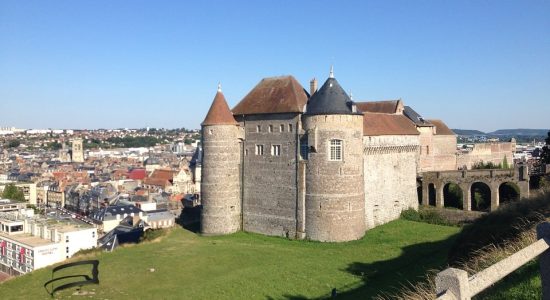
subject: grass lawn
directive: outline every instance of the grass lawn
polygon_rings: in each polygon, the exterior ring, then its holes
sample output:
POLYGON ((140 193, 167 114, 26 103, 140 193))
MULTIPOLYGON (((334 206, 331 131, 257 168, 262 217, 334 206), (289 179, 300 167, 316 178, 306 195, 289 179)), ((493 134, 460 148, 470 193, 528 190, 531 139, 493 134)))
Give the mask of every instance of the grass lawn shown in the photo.
MULTIPOLYGON (((290 240, 247 233, 239 233, 229 236, 203 237, 177 227, 160 241, 120 248, 111 253, 102 253, 77 258, 76 260, 95 258, 100 260, 100 284, 81 287, 90 294, 83 296, 73 295, 75 289, 58 292, 55 298, 60 299, 233 299, 287 299, 320 298, 329 296, 332 288, 336 288, 343 298, 370 298, 382 292, 390 292, 404 284, 422 279, 427 270, 445 266, 447 254, 460 228, 434 225, 403 220, 397 220, 369 231, 362 240, 345 243, 324 243, 290 240)), ((51 299, 42 286, 51 277, 51 267, 0 284, 0 299, 51 299)))

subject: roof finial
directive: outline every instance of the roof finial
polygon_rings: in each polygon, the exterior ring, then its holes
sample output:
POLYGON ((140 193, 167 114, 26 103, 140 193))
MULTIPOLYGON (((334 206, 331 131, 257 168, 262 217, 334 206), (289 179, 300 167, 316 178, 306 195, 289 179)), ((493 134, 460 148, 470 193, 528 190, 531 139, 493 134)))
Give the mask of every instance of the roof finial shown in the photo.
POLYGON ((329 78, 334 78, 334 74, 333 65, 331 65, 330 71, 329 78))
POLYGON ((350 99, 351 100, 353 100, 353 94, 350 89, 350 95, 349 93, 350 99))
POLYGON ((218 86, 217 90, 218 92, 222 92, 221 85, 220 81, 219 83, 218 81, 218 86))

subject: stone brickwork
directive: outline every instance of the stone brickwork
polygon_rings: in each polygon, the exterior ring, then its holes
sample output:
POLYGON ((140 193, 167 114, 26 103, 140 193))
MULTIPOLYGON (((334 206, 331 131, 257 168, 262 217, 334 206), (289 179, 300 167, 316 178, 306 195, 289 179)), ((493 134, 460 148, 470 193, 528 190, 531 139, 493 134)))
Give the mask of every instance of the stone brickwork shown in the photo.
POLYGON ((470 151, 466 153, 460 153, 457 158, 457 166, 460 167, 466 166, 467 169, 471 169, 473 165, 482 161, 482 162, 486 163, 490 162, 496 165, 502 164, 505 156, 509 165, 512 165, 513 161, 513 153, 515 153, 516 146, 516 142, 492 142, 488 143, 474 144, 474 148, 470 151))
POLYGON ((420 134, 420 141, 418 171, 419 173, 432 171, 457 170, 457 152, 456 148, 457 140, 455 135, 434 135, 434 127, 426 126, 424 127, 418 127, 420 134))
POLYGON ((529 186, 529 178, 527 166, 522 164, 518 164, 512 169, 492 169, 472 170, 450 171, 427 172, 423 173, 422 184, 422 205, 429 205, 429 186, 433 185, 435 192, 435 203, 437 207, 445 207, 444 190, 445 186, 452 183, 458 185, 462 191, 463 199, 463 209, 467 211, 472 210, 472 201, 473 197, 471 192, 473 184, 478 183, 483 183, 490 189, 491 195, 491 201, 490 210, 496 210, 500 204, 499 187, 506 183, 513 183, 518 187, 520 198, 528 198, 530 193, 529 186))
POLYGON ((82 139, 75 139, 71 141, 72 145, 72 151, 71 156, 72 162, 76 162, 80 163, 84 162, 84 158, 83 141, 82 139))
POLYGON ((397 136, 367 136, 363 137, 364 153, 364 160, 365 212, 366 227, 369 229, 399 218, 401 211, 410 208, 418 209, 418 198, 416 190, 416 172, 419 144, 419 136, 401 135, 397 136))
POLYGON ((296 238, 298 189, 297 184, 298 128, 300 118, 299 114, 264 114, 262 115, 249 115, 237 117, 240 124, 245 129, 243 183, 243 229, 246 231, 278 236, 296 238), (257 146, 263 146, 263 154, 258 153, 257 146), (280 152, 276 153, 273 146, 278 147, 280 152))
POLYGON ((305 225, 306 237, 313 240, 334 242, 360 239, 365 234, 365 206, 363 172, 363 115, 305 115, 304 120, 304 127, 308 136, 310 152, 306 172, 306 193, 305 200, 306 212, 305 225), (331 161, 329 158, 330 140, 343 140, 343 154, 341 160, 331 161))
POLYGON ((203 158, 201 190, 202 190, 202 203, 203 207, 201 217, 201 233, 211 235, 234 233, 241 229, 241 210, 240 179, 241 147, 238 139, 242 137, 242 129, 235 125, 212 125, 210 126, 203 126, 202 131, 203 158))

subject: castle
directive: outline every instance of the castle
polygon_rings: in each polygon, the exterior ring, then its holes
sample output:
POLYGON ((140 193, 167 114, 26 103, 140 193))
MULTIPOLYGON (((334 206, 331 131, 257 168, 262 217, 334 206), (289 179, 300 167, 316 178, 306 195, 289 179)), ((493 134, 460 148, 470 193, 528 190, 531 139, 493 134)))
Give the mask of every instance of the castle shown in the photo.
POLYGON ((230 111, 220 87, 202 124, 202 192, 201 233, 209 235, 229 234, 241 230, 271 235, 331 242, 351 241, 361 238, 366 230, 398 218, 402 210, 418 207, 417 174, 423 170, 435 170, 434 163, 449 169, 457 169, 456 136, 442 121, 424 119, 400 100, 372 102, 354 102, 335 79, 331 70, 329 77, 318 90, 316 80, 312 80, 309 93, 291 76, 264 78, 230 111))

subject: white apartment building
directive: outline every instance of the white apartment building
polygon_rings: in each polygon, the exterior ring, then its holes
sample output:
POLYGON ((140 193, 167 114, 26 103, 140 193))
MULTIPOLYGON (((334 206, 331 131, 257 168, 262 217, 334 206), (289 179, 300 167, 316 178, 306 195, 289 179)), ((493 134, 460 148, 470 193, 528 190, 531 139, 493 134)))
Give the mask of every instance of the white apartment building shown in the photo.
POLYGON ((60 262, 72 256, 80 250, 93 248, 97 246, 97 228, 72 219, 29 218, 18 212, 0 212, 0 271, 15 276, 27 273, 40 268, 60 262))

